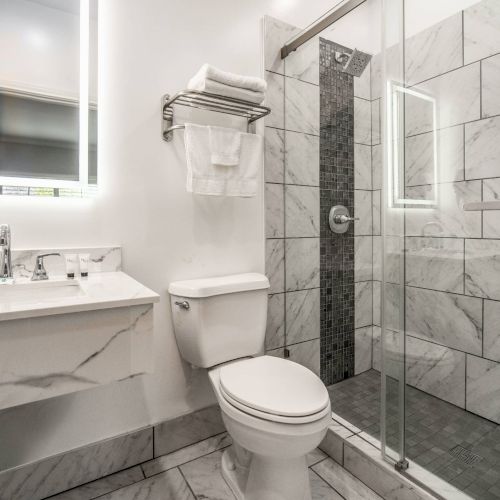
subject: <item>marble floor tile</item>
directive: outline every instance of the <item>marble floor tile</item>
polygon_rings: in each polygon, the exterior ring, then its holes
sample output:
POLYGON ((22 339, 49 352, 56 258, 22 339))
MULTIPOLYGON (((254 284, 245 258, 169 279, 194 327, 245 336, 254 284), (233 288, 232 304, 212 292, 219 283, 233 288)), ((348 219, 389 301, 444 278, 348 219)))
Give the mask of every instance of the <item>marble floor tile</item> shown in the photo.
POLYGON ((285 293, 275 294, 269 296, 268 303, 265 348, 268 350, 279 348, 285 346, 285 293))
POLYGON ((284 184, 275 184, 265 183, 265 214, 266 238, 284 238, 284 226, 285 222, 284 211, 284 184))
POLYGON ((354 185, 355 189, 370 190, 372 189, 372 148, 369 146, 361 144, 354 144, 354 164, 355 174, 354 185))
POLYGON ((319 135, 319 87, 315 85, 297 80, 293 78, 285 77, 285 128, 288 130, 316 135, 319 135))
POLYGON ((319 37, 314 37, 288 55, 284 62, 285 71, 285 75, 299 80, 317 85, 319 85, 319 37))
POLYGON ((314 471, 310 470, 309 475, 311 490, 311 496, 312 500, 343 500, 343 497, 338 493, 325 481, 318 475, 314 471))
POLYGON ((285 185, 285 204, 286 208, 285 219, 285 234, 287 238, 296 237, 319 237, 320 225, 320 213, 319 187, 285 185))
POLYGON ((466 383, 467 391, 467 404, 466 409, 485 418, 500 424, 500 363, 468 355, 467 358, 467 379, 466 383))
POLYGON ((312 289, 286 293, 286 344, 293 344, 310 340, 315 339, 320 337, 320 288, 312 289))
POLYGON ((354 234, 358 236, 361 235, 372 235, 373 228, 372 225, 372 191, 354 190, 354 216, 360 219, 354 222, 354 234))
POLYGON ((408 285, 424 288, 459 293, 464 293, 464 240, 451 238, 433 238, 413 237, 406 239, 406 281, 408 285))
POLYGON ((314 449, 314 450, 309 453, 308 452, 307 458, 306 456, 308 466, 310 467, 323 460, 327 458, 327 456, 321 449, 317 448, 314 449))
POLYGON ((498 300, 500 300, 500 240, 465 240, 465 271, 466 275, 465 288, 465 292, 470 295, 498 300))
POLYGON ((265 165, 264 169, 265 173, 265 182, 280 183, 284 183, 284 164, 285 152, 284 131, 275 128, 265 127, 265 146, 264 151, 265 165))
POLYGON ((140 466, 136 466, 129 469, 124 470, 80 486, 51 497, 51 500, 91 500, 124 487, 143 480, 144 476, 140 466))
POLYGON ((263 20, 264 24, 264 61, 265 69, 274 72, 284 74, 284 61, 281 57, 281 49, 284 44, 300 31, 300 29, 273 17, 265 15, 263 20))
POLYGON ((221 463, 222 451, 215 452, 188 463, 179 467, 181 471, 197 499, 210 500, 234 500, 235 498, 228 486, 222 477, 221 472, 221 463))
POLYGON ((405 45, 406 81, 410 86, 457 68, 463 64, 462 43, 462 13, 459 12, 407 39, 405 45))
POLYGON ((476 179, 490 177, 500 177, 500 163, 498 159, 500 156, 500 144, 497 139, 500 133, 500 117, 490 118, 471 123, 465 125, 465 177, 468 179, 476 179))
POLYGON ((498 90, 500 86, 500 55, 497 55, 484 60, 481 62, 482 90, 482 117, 489 117, 500 114, 500 94, 498 90))
POLYGON ((484 357, 495 361, 500 362, 500 302, 485 300, 484 303, 484 357))
POLYGON ((287 346, 290 353, 289 359, 298 363, 308 368, 319 376, 320 372, 320 342, 318 338, 317 340, 313 340, 287 346))
POLYGON ((381 137, 380 133, 381 127, 381 114, 380 110, 381 104, 381 99, 376 99, 371 102, 371 135, 372 139, 371 144, 374 145, 379 145, 381 142, 381 137))
POLYGON ((225 427, 220 412, 218 405, 214 405, 195 412, 158 424, 154 426, 154 435, 155 457, 167 454, 202 440, 221 433, 225 431, 225 427))
POLYGON ((284 106, 284 76, 272 72, 266 71, 265 77, 267 84, 267 88, 265 105, 271 108, 271 112, 265 119, 265 125, 268 127, 272 127, 280 129, 284 129, 284 115, 285 111, 284 106))
POLYGON ((121 489, 117 490, 102 497, 99 499, 106 500, 195 500, 195 499, 182 475, 178 469, 173 469, 168 471, 154 476, 121 489))
POLYGON ((372 325, 355 330, 355 375, 359 374, 372 368, 372 325))
POLYGON ((354 142, 360 144, 371 145, 372 141, 371 130, 372 126, 371 119, 371 102, 366 100, 354 97, 354 142))
POLYGON ((482 301, 476 298, 410 287, 406 287, 406 328, 409 335, 434 342, 441 345, 481 356, 482 348, 482 301))
POLYGON ((464 10, 464 64, 484 58, 497 53, 500 46, 500 4, 495 0, 483 0, 476 3, 472 6, 464 10))
POLYGON ((226 433, 223 433, 168 454, 159 457, 144 463, 141 466, 145 476, 149 477, 162 472, 169 470, 185 463, 190 462, 203 456, 231 445, 232 441, 230 436, 226 433))
POLYGON ((370 61, 360 77, 353 77, 354 85, 354 96, 368 100, 371 100, 371 63, 370 61))
POLYGON ((269 240, 266 240, 266 275, 270 282, 270 286, 269 293, 279 293, 284 292, 285 285, 284 284, 284 270, 285 272, 284 259, 285 247, 284 240, 280 239, 273 239, 269 240))
POLYGON ((355 283, 355 328, 359 328, 373 324, 372 310, 373 298, 372 281, 366 281, 355 283))
POLYGON ((319 137, 317 136, 290 131, 285 131, 286 146, 285 165, 285 182, 288 184, 294 184, 312 186, 319 186, 319 137))
POLYGON ((301 290, 311 288, 318 288, 320 285, 319 277, 320 265, 320 259, 319 238, 291 238, 285 240, 286 266, 286 291, 301 290))
POLYGON ((373 255, 372 246, 372 236, 355 236, 354 241, 354 252, 355 274, 355 282, 364 281, 372 280, 373 255))

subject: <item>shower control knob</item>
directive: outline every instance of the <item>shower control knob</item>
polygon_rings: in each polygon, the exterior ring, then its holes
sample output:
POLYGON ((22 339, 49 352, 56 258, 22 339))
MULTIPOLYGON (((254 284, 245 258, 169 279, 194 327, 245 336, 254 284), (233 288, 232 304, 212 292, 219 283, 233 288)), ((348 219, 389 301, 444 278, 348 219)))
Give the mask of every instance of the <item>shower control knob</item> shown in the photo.
POLYGON ((349 227, 349 223, 354 221, 359 220, 359 218, 351 217, 348 210, 344 205, 338 205, 331 208, 329 215, 329 225, 332 232, 337 233, 345 233, 349 227))

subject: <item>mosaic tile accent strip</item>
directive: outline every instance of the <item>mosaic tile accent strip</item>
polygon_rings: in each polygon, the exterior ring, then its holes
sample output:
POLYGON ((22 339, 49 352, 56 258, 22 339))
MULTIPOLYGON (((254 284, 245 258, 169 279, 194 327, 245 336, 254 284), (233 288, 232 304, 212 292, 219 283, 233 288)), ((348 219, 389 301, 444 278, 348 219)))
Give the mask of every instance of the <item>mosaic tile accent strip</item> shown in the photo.
POLYGON ((340 66, 335 60, 335 51, 344 52, 346 48, 327 40, 320 38, 320 236, 321 338, 320 363, 322 380, 329 385, 354 375, 354 327, 355 305, 354 274, 354 236, 353 225, 345 234, 335 234, 330 231, 328 224, 329 211, 332 206, 341 204, 347 207, 350 213, 354 215, 354 88, 353 77, 340 70, 340 66))

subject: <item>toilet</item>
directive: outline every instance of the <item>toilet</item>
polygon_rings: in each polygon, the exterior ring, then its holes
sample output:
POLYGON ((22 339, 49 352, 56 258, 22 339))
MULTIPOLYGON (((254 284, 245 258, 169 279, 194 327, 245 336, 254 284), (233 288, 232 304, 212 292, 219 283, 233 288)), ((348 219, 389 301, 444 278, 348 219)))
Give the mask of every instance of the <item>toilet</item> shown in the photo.
POLYGON ((321 442, 331 421, 331 410, 329 396, 325 386, 312 371, 290 360, 263 355, 267 313, 268 278, 256 272, 220 277, 172 282, 169 287, 176 339, 182 357, 196 367, 206 368, 217 399, 226 428, 233 440, 233 445, 224 451, 222 461, 222 475, 238 500, 310 500, 311 496, 306 456, 321 442))

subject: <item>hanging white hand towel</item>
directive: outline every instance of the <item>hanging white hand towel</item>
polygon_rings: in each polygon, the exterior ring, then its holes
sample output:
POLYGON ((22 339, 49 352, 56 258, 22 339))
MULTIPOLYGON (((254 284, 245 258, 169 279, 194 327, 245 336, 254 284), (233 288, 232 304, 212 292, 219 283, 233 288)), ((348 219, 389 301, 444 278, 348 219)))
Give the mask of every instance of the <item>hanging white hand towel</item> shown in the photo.
POLYGON ((254 134, 241 133, 241 140, 240 159, 238 165, 219 165, 211 163, 210 127, 186 123, 185 128, 185 143, 187 170, 187 179, 186 188, 189 193, 217 196, 250 197, 255 196, 257 192, 259 175, 262 165, 262 137, 254 134))
POLYGON ((208 126, 209 132, 211 159, 211 163, 215 165, 234 166, 239 164, 241 147, 241 137, 242 133, 237 130, 228 128, 213 126, 208 126))

